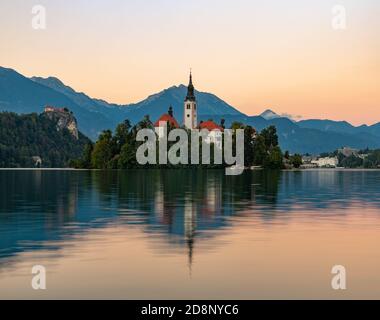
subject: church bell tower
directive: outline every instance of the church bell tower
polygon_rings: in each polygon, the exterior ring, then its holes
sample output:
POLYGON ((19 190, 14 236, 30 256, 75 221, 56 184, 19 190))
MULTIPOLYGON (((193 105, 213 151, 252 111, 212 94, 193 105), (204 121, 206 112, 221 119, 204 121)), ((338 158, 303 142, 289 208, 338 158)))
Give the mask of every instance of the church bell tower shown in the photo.
POLYGON ((192 74, 190 71, 190 78, 187 93, 184 104, 184 124, 186 128, 191 130, 197 128, 197 103, 194 91, 195 91, 192 81, 192 74))

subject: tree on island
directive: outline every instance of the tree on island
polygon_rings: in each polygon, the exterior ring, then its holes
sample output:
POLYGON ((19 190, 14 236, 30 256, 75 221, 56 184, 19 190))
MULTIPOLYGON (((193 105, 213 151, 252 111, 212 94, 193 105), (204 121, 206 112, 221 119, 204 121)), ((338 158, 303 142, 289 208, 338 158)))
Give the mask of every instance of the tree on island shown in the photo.
POLYGON ((283 155, 281 150, 278 144, 278 138, 277 131, 275 126, 271 126, 262 130, 260 134, 256 137, 254 145, 254 165, 258 166, 262 166, 267 169, 282 169, 284 165, 283 164, 283 155))
POLYGON ((116 149, 114 145, 114 141, 112 136, 112 132, 110 130, 106 130, 101 133, 98 140, 95 145, 92 153, 91 162, 92 167, 98 169, 105 169, 110 168, 110 162, 113 157, 113 151, 116 149))
POLYGON ((267 156, 264 160, 264 168, 269 169, 279 169, 283 168, 283 155, 281 150, 279 146, 274 146, 276 147, 273 147, 267 156))
POLYGON ((365 168, 379 168, 380 166, 380 150, 375 150, 371 152, 368 152, 368 156, 365 159, 363 164, 365 168))
POLYGON ((265 144, 265 140, 263 136, 260 134, 259 134, 255 141, 254 146, 254 165, 259 166, 263 166, 265 160, 268 155, 268 152, 265 144))
MULTIPOLYGON (((82 158, 78 160, 72 161, 72 165, 77 168, 110 169, 124 169, 146 167, 155 165, 150 165, 142 166, 137 163, 136 157, 136 153, 139 147, 143 142, 136 141, 137 132, 142 129, 154 129, 154 124, 150 121, 149 116, 145 116, 143 120, 138 123, 133 127, 128 119, 118 125, 114 134, 109 130, 103 131, 100 135, 98 140, 94 145, 88 144, 84 149, 82 158)), ((246 167, 257 166, 261 166, 267 169, 279 169, 283 168, 283 155, 278 143, 278 138, 276 128, 272 126, 257 134, 253 127, 236 122, 231 125, 231 130, 244 129, 244 163, 246 167)), ((190 167, 198 166, 210 168, 223 168, 226 164, 218 165, 213 164, 213 158, 215 145, 211 143, 210 148, 211 164, 205 165, 158 165, 160 167, 190 167)), ((236 137, 233 133, 233 150, 236 150, 236 137)), ((168 140, 168 150, 176 143, 168 140)), ((168 124, 168 133, 175 128, 168 124)), ((200 143, 200 156, 202 156, 202 149, 200 143)), ((189 158, 191 153, 189 152, 189 158)))
POLYGON ((293 167, 298 169, 299 168, 300 168, 303 162, 302 161, 302 156, 299 154, 295 154, 289 158, 290 162, 290 163, 293 167))

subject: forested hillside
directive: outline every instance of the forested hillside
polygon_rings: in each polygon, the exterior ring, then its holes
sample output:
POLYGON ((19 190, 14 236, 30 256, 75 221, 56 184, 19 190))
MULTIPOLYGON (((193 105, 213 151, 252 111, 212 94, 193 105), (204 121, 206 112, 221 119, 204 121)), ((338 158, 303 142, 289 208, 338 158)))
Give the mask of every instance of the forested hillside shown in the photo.
POLYGON ((44 114, 39 115, 34 113, 26 115, 18 115, 14 113, 5 112, 0 114, 0 167, 7 168, 15 168, 22 167, 27 168, 40 167, 67 167, 70 160, 78 157, 82 154, 84 146, 90 141, 80 132, 78 140, 66 129, 58 130, 55 122, 51 120, 44 114))

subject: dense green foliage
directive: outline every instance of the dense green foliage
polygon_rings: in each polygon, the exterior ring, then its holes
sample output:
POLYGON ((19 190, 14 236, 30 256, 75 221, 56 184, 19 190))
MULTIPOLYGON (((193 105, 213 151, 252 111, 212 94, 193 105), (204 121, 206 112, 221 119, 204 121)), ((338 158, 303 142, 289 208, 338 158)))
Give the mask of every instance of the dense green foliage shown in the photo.
POLYGON ((322 157, 337 157, 339 162, 338 166, 346 168, 359 168, 372 169, 376 169, 380 168, 380 149, 375 150, 371 150, 367 148, 367 149, 354 152, 353 154, 347 157, 337 150, 331 153, 324 153, 319 156, 322 157))
POLYGON ((369 153, 368 155, 364 160, 363 166, 366 168, 380 168, 380 150, 375 150, 370 152, 369 153))
POLYGON ((253 165, 257 166, 261 166, 267 169, 279 169, 283 168, 283 154, 279 145, 277 131, 275 126, 271 126, 262 130, 260 134, 258 134, 254 140, 253 157, 253 165))
POLYGON ((71 158, 79 157, 82 154, 84 146, 90 142, 83 134, 79 134, 79 140, 75 139, 67 129, 57 131, 56 123, 47 118, 44 114, 38 115, 39 114, 18 115, 14 113, 5 112, 0 114, 0 167, 12 168, 27 167, 31 168, 36 166, 36 162, 32 157, 40 157, 42 161, 41 167, 67 167, 71 158))
POLYGON ((341 154, 338 155, 339 165, 340 167, 349 168, 359 168, 363 167, 363 159, 354 155, 348 156, 350 157, 345 157, 341 154))
MULTIPOLYGON (((93 145, 88 145, 85 149, 83 156, 79 159, 72 162, 72 166, 79 168, 108 169, 119 169, 138 168, 142 166, 137 163, 136 156, 137 149, 144 142, 136 142, 136 136, 138 131, 143 128, 154 129, 153 125, 148 116, 147 116, 136 125, 132 127, 129 121, 127 120, 117 126, 114 135, 108 130, 101 133, 97 142, 93 145)), ((232 130, 244 129, 244 163, 246 167, 256 166, 260 166, 271 169, 281 169, 283 166, 283 156, 278 143, 276 128, 272 127, 265 129, 259 134, 250 126, 235 122, 231 127, 232 130)), ((211 164, 200 166, 211 168, 218 168, 226 166, 213 164, 213 149, 215 146, 211 143, 211 164)), ((168 165, 147 165, 143 167, 174 167, 195 166, 193 165, 168 165)), ((233 150, 236 150, 236 139, 233 135, 233 150)), ((176 143, 174 142, 168 142, 168 150, 176 143)), ((174 129, 169 126, 168 131, 174 129)), ((200 158, 201 156, 201 145, 200 143, 200 158)), ((189 150, 189 157, 191 153, 189 150)), ((189 149, 191 148, 189 143, 189 149)))
POLYGON ((302 160, 302 156, 298 154, 295 154, 289 158, 290 164, 295 168, 300 168, 303 162, 302 160))

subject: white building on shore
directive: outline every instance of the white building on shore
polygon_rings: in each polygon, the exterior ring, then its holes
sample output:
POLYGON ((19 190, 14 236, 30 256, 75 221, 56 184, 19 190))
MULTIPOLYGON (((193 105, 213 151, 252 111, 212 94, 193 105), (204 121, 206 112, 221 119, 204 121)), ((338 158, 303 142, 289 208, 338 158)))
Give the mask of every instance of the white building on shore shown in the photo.
POLYGON ((319 158, 315 160, 312 160, 311 163, 321 168, 335 168, 338 166, 339 162, 338 158, 336 157, 326 157, 324 158, 319 158))

